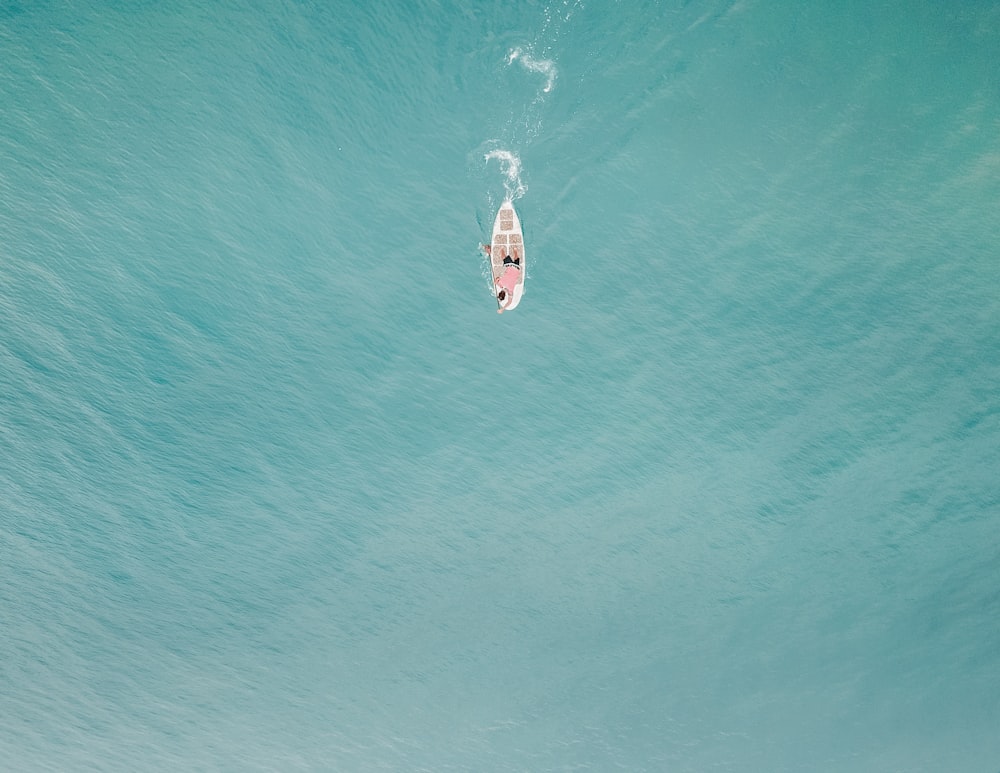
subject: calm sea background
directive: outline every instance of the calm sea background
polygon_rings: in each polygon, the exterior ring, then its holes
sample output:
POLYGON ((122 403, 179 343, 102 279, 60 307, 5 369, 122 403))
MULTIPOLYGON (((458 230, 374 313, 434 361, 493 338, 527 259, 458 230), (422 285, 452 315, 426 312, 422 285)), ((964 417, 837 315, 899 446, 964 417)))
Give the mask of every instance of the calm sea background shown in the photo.
POLYGON ((995 2, 890 2, 519 0, 512 2, 14 2, 0 1, 0 766, 5 770, 1000 771, 1000 6, 995 2), (479 247, 508 192, 524 222, 530 270, 518 310, 498 317, 479 247))

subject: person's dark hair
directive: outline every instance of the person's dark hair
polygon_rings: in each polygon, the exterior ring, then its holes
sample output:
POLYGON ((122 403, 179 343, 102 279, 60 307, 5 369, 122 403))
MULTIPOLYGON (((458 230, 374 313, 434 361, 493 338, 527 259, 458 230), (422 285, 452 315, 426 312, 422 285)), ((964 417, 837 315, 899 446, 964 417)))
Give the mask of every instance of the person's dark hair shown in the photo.
POLYGON ((502 290, 498 293, 498 297, 501 301, 505 299, 506 291, 502 290))

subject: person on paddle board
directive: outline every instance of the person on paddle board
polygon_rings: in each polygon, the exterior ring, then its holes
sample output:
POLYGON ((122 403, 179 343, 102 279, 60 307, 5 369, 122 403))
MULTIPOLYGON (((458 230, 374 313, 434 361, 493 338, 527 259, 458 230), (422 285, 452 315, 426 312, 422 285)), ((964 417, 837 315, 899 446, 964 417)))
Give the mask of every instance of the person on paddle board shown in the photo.
MULTIPOLYGON (((495 278, 494 284, 497 289, 497 298, 500 303, 497 314, 501 313, 508 308, 513 301, 513 292, 520 278, 521 268, 516 246, 513 251, 513 258, 508 253, 503 260, 504 270, 499 277, 495 278)), ((488 256, 492 257, 490 245, 483 245, 484 250, 488 256)))

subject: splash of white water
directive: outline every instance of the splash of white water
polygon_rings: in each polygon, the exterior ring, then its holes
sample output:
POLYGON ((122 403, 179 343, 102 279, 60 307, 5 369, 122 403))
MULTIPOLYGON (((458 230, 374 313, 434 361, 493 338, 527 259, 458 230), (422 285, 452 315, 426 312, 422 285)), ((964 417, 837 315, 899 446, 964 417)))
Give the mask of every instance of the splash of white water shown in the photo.
POLYGON ((500 165, 505 177, 504 183, 507 199, 514 200, 523 196, 527 189, 521 179, 521 162, 519 156, 510 150, 496 149, 486 153, 484 157, 487 163, 491 160, 497 160, 500 165))
POLYGON ((508 55, 507 64, 509 65, 518 60, 526 70, 544 75, 546 79, 546 83, 542 90, 545 93, 549 93, 552 89, 554 85, 558 74, 556 66, 552 60, 546 59, 536 59, 529 53, 520 48, 513 48, 508 55))

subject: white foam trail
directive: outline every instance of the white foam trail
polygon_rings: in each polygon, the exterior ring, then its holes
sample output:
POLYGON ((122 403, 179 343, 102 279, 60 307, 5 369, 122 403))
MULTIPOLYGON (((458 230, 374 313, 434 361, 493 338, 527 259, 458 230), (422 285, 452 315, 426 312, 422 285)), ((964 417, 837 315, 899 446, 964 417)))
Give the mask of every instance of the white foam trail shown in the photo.
POLYGON ((511 50, 508 56, 507 63, 509 65, 518 60, 524 68, 532 72, 540 73, 546 77, 546 84, 543 89, 544 94, 552 90, 558 74, 555 63, 551 60, 546 59, 542 60, 536 59, 529 53, 525 53, 521 48, 516 48, 511 50))
POLYGON ((527 189, 521 180, 521 162, 519 157, 511 151, 500 149, 495 149, 485 154, 485 159, 487 163, 491 160, 497 160, 500 164, 505 177, 505 189, 508 199, 514 200, 523 196, 527 189))

